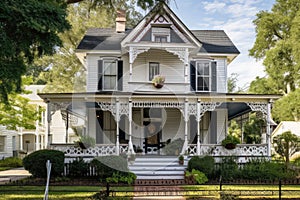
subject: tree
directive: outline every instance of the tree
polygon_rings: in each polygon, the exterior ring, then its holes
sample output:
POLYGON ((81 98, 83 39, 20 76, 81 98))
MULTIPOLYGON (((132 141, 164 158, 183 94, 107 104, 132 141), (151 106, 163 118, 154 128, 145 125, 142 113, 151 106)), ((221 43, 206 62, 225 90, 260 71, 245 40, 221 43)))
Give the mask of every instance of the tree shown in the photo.
POLYGON ((265 126, 265 122, 263 119, 256 116, 256 113, 251 113, 249 117, 249 119, 244 125, 244 141, 248 144, 252 144, 253 142, 257 144, 261 143, 261 135, 262 127, 265 126))
POLYGON ((284 121, 300 121, 300 88, 298 88, 298 89, 294 91, 289 93, 289 94, 284 96, 280 99, 274 103, 274 106, 272 110, 272 115, 277 122, 284 121))
POLYGON ((250 85, 248 92, 254 94, 280 94, 280 89, 278 88, 276 88, 276 84, 273 83, 272 79, 265 77, 261 78, 257 76, 256 79, 251 82, 250 85))
POLYGON ((274 88, 287 94, 291 91, 293 91, 299 86, 300 80, 300 58, 299 54, 300 48, 299 40, 300 28, 299 29, 300 21, 300 1, 296 0, 277 0, 270 12, 266 11, 262 11, 257 14, 257 18, 253 21, 256 27, 256 39, 254 45, 250 51, 250 55, 258 59, 264 59, 263 63, 265 67, 265 70, 272 82, 274 88))
POLYGON ((300 137, 299 137, 296 135, 291 133, 291 131, 287 131, 273 138, 273 141, 275 149, 276 152, 285 159, 286 164, 288 165, 290 161, 290 157, 296 153, 298 151, 300 151, 300 137))
POLYGON ((42 0, 38 1, 34 0, 29 0, 25 1, 21 0, 2 0, 0 3, 0 66, 0 99, 8 104, 8 94, 12 92, 21 92, 21 76, 25 74, 26 70, 26 66, 32 62, 34 58, 42 55, 51 54, 55 51, 54 47, 62 44, 57 34, 67 30, 70 26, 66 19, 66 5, 64 2, 57 0, 42 0))
MULTIPOLYGON (((108 28, 114 27, 115 23, 115 13, 109 11, 103 7, 97 8, 92 8, 92 2, 84 1, 76 5, 68 5, 68 15, 67 19, 72 26, 71 29, 59 35, 64 45, 58 49, 57 53, 51 56, 45 56, 35 61, 36 69, 43 68, 46 70, 40 72, 40 77, 36 80, 42 80, 47 83, 43 92, 75 92, 81 92, 85 91, 85 70, 75 54, 75 50, 86 31, 89 27, 108 28)), ((126 5, 127 17, 127 25, 131 26, 139 21, 142 16, 134 10, 133 5, 126 5)))

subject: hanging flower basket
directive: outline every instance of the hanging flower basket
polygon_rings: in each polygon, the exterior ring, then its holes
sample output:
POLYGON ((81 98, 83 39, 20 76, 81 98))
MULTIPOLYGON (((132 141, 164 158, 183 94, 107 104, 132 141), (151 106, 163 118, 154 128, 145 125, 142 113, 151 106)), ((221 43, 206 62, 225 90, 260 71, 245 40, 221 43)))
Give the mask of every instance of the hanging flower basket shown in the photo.
POLYGON ((165 81, 165 77, 161 75, 157 75, 153 77, 155 78, 152 79, 152 83, 154 87, 159 89, 163 87, 165 81))

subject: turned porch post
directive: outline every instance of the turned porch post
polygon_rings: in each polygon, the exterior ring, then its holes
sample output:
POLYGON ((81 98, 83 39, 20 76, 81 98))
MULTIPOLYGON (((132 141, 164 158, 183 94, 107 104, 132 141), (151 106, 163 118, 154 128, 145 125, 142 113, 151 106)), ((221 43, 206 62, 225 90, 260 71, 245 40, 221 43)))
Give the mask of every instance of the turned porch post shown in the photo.
POLYGON ((132 101, 130 98, 129 103, 129 135, 128 150, 128 154, 135 154, 132 141, 132 101))
POLYGON ((185 152, 188 147, 188 127, 189 115, 188 110, 189 112, 189 106, 187 98, 185 101, 184 108, 184 116, 185 126, 184 139, 184 143, 181 154, 185 154, 185 152))
POLYGON ((201 104, 200 106, 200 101, 198 98, 197 105, 197 112, 196 116, 197 126, 197 155, 200 155, 200 120, 201 122, 200 108, 201 104))
POLYGON ((271 122, 271 102, 268 102, 267 107, 267 122, 266 133, 267 131, 266 135, 267 139, 268 151, 268 156, 270 160, 271 158, 271 130, 270 126, 271 122))
POLYGON ((116 120, 116 154, 119 155, 120 151, 119 135, 119 128, 120 114, 119 115, 120 111, 119 110, 120 106, 119 99, 116 99, 116 118, 115 116, 116 120))
POLYGON ((47 120, 46 132, 47 136, 45 138, 45 144, 47 149, 49 149, 50 148, 51 140, 50 128, 51 120, 51 114, 50 103, 48 100, 47 105, 47 116, 46 114, 47 120))

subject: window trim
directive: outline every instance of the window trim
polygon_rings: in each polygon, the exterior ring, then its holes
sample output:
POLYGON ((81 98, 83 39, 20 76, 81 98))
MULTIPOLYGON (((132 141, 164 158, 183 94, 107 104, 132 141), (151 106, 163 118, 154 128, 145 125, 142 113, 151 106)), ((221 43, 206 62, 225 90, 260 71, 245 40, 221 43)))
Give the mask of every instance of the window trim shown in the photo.
POLYGON ((100 77, 99 75, 103 76, 102 77, 101 79, 102 83, 102 90, 97 90, 100 91, 117 91, 118 89, 118 60, 113 58, 105 58, 107 59, 102 59, 103 62, 102 67, 102 72, 100 73, 98 68, 98 81, 100 77), (108 62, 113 63, 114 61, 115 65, 115 70, 116 74, 114 75, 108 75, 104 73, 105 68, 104 70, 105 63, 107 63, 108 62), (105 89, 105 77, 115 77, 116 81, 115 82, 114 88, 112 89, 105 89))
POLYGON ((212 76, 211 61, 209 60, 199 60, 195 62, 195 77, 196 81, 195 79, 196 85, 196 92, 211 92, 212 90, 212 76), (209 75, 202 76, 198 75, 198 63, 208 63, 209 65, 209 75), (198 78, 200 77, 208 77, 209 79, 209 81, 208 90, 199 90, 198 87, 199 87, 198 84, 198 78))
POLYGON ((160 63, 158 62, 149 62, 148 67, 148 80, 151 81, 153 80, 151 79, 155 78, 153 77, 160 74, 160 63), (159 73, 151 75, 151 67, 150 69, 151 64, 157 64, 158 72, 159 73))

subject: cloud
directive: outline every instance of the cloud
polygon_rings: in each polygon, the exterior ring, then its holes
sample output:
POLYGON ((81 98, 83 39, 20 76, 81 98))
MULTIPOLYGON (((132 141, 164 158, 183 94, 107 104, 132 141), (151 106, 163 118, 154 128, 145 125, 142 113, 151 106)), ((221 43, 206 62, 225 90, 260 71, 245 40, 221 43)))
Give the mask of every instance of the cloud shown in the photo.
POLYGON ((207 11, 211 12, 215 12, 221 10, 223 10, 226 5, 224 2, 220 2, 216 0, 214 2, 210 2, 206 1, 203 2, 204 8, 207 11))

